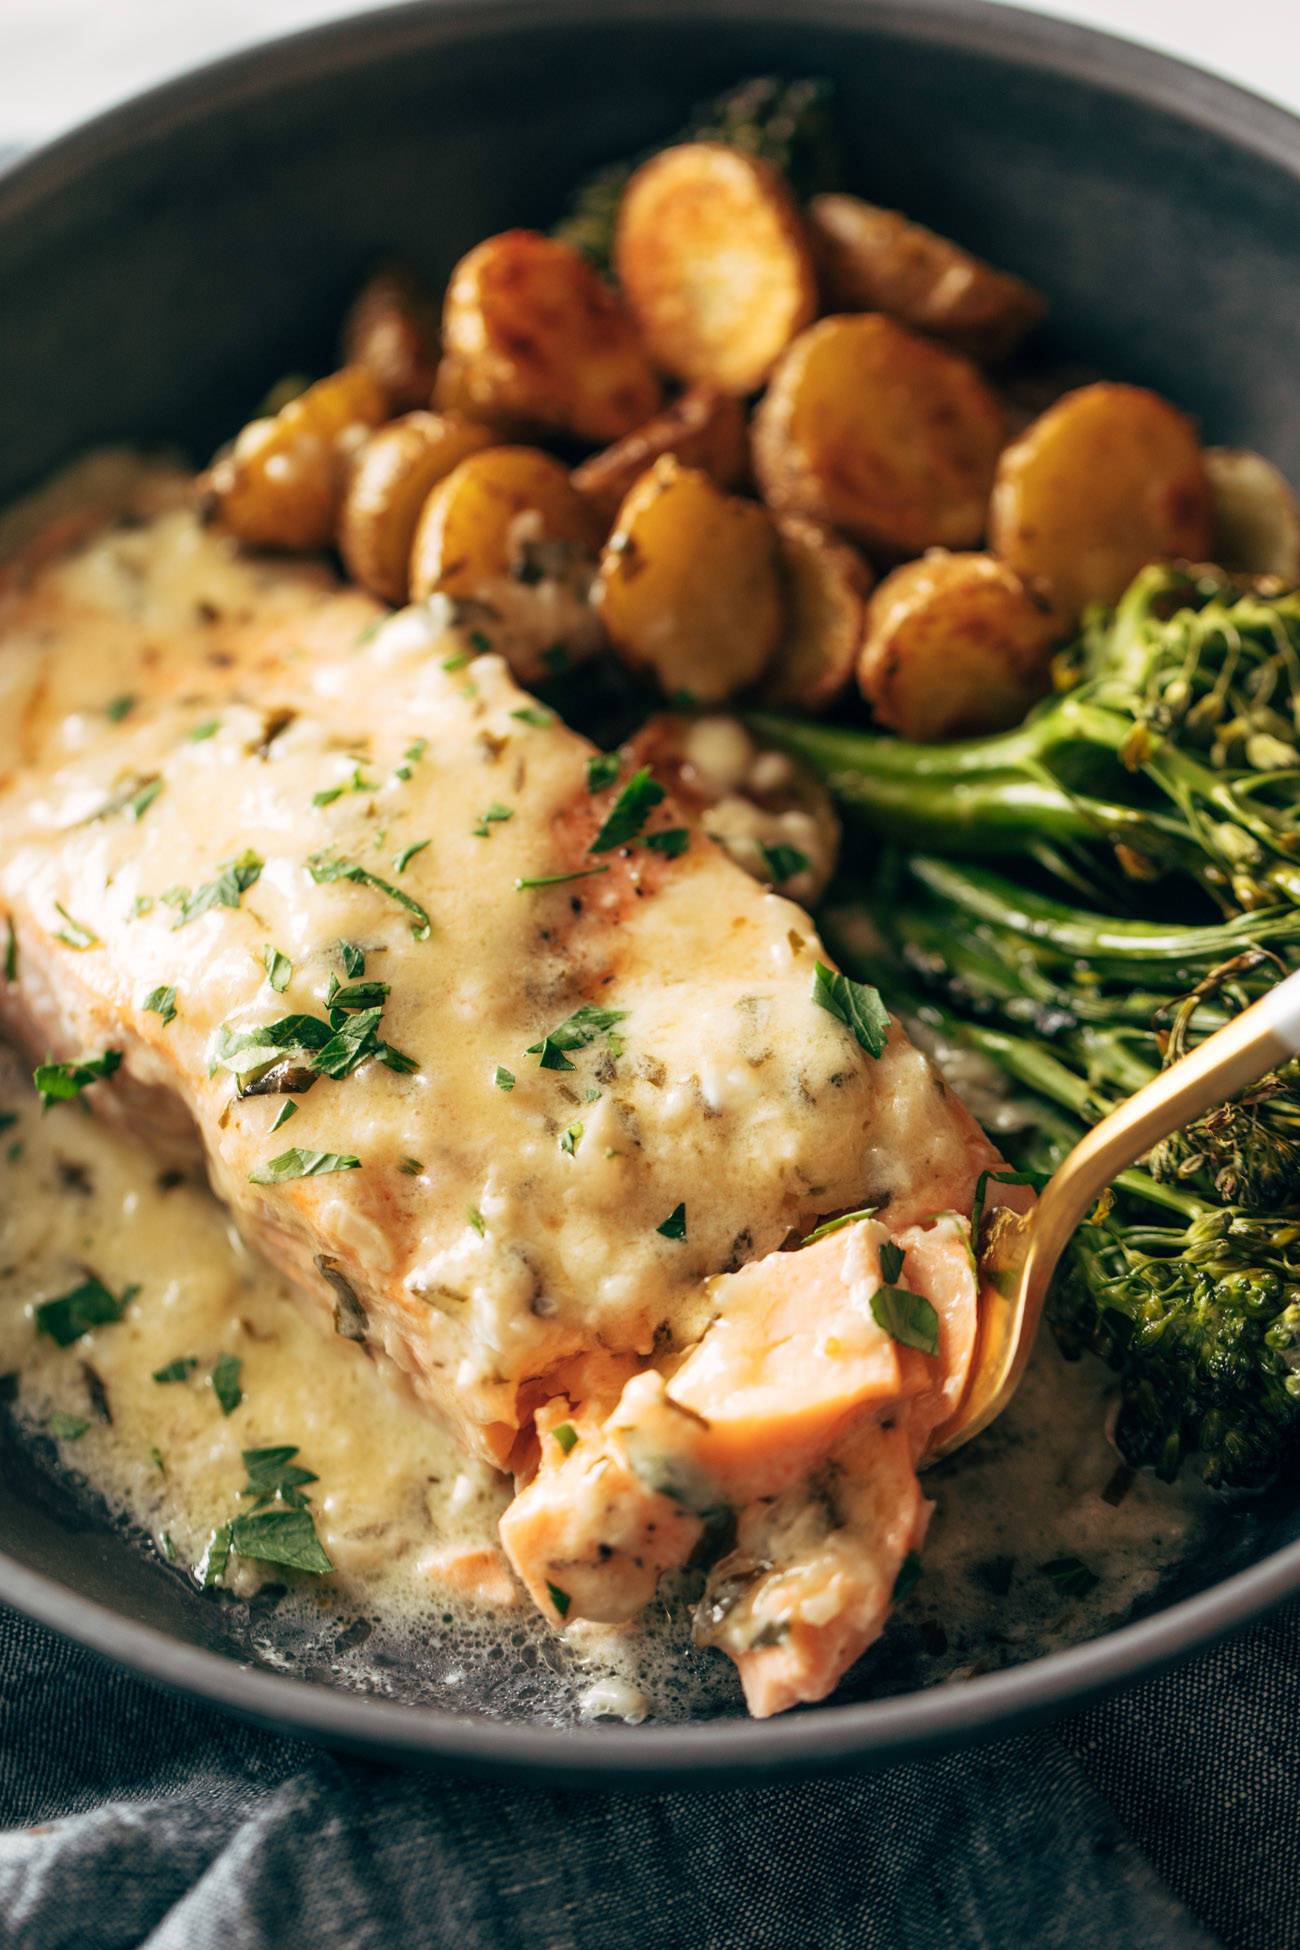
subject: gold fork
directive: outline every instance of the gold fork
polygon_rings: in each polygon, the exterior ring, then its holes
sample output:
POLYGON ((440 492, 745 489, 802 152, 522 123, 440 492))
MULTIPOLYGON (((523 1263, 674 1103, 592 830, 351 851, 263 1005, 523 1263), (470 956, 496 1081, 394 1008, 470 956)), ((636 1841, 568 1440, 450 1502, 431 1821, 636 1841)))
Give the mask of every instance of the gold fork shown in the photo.
POLYGON ((1296 972, 1149 1082, 1104 1119, 1076 1145, 1045 1186, 1033 1211, 1025 1217, 1002 1210, 995 1214, 997 1268, 983 1282, 979 1338, 964 1396, 958 1410, 933 1434, 925 1456, 928 1463, 949 1455, 990 1425, 1008 1404, 1025 1371, 1056 1264, 1072 1235, 1106 1187, 1161 1140, 1200 1115, 1232 1098, 1300 1050, 1300 972, 1296 972))

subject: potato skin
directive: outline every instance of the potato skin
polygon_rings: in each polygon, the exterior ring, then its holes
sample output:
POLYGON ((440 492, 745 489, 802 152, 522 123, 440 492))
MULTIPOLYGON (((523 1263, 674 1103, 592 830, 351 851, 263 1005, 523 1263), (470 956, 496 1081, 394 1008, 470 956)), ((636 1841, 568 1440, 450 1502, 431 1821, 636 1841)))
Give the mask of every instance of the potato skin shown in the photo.
POLYGON ((1088 602, 1114 603, 1141 566, 1156 558, 1205 559, 1213 544, 1211 497, 1203 456, 1191 420, 1155 393, 1128 385, 1100 382, 1064 395, 1025 430, 1000 458, 990 505, 989 545, 1025 579, 1042 586, 1065 626, 1073 625, 1088 602))
POLYGON ((332 542, 349 460, 367 433, 387 416, 387 400, 376 380, 365 368, 352 366, 324 378, 289 401, 273 418, 254 420, 242 429, 229 452, 214 462, 207 479, 208 497, 217 520, 249 545, 297 551, 321 550, 332 542))
POLYGON ((361 288, 346 315, 342 338, 345 363, 365 367, 379 383, 393 412, 398 413, 430 404, 439 354, 437 307, 407 270, 398 265, 386 265, 377 270, 361 288))
POLYGON ((716 703, 747 688, 761 676, 784 631, 786 619, 775 532, 769 517, 757 504, 725 494, 703 471, 685 468, 666 455, 638 481, 622 505, 614 532, 603 550, 596 601, 609 638, 629 668, 654 678, 668 696, 684 692, 700 703, 716 703))
POLYGON ((932 546, 964 547, 978 541, 1006 424, 1000 404, 974 365, 878 313, 824 318, 801 335, 783 357, 753 419, 752 440, 755 472, 765 500, 777 512, 802 513, 838 528, 868 548, 896 558, 932 546))
POLYGON ((852 681, 862 646, 866 599, 872 586, 872 571, 859 553, 823 525, 799 514, 775 517, 789 616, 788 628, 758 693, 763 703, 777 709, 815 713, 827 709, 852 681))
POLYGON ((664 370, 687 383, 707 383, 736 395, 749 394, 765 381, 779 355, 816 314, 816 287, 811 255, 801 217, 780 176, 767 163, 720 143, 686 143, 661 151, 633 173, 618 210, 614 257, 619 281, 653 359, 664 370))
POLYGON ((697 386, 685 392, 652 419, 614 445, 584 461, 573 471, 573 482, 612 527, 620 505, 638 478, 661 456, 670 454, 684 465, 703 469, 723 488, 743 486, 748 472, 748 434, 744 410, 739 400, 712 387, 697 386))
POLYGON ((1271 462, 1251 450, 1211 448, 1204 455, 1211 491, 1215 532, 1214 559, 1233 574, 1276 577, 1289 586, 1300 581, 1300 505, 1290 484, 1271 462))
POLYGON ((449 281, 443 312, 444 359, 435 387, 435 404, 457 408, 497 426, 554 432, 592 443, 619 440, 652 416, 661 404, 661 389, 629 317, 614 294, 576 249, 539 233, 520 229, 490 237, 462 258, 449 281))
POLYGON ((416 411, 394 420, 374 433, 358 454, 350 473, 339 520, 339 549, 349 573, 361 586, 388 602, 399 606, 408 600, 411 545, 422 508, 432 488, 470 454, 495 444, 492 431, 459 415, 416 411))
POLYGON ((521 516, 536 516, 542 536, 594 550, 600 545, 600 527, 588 505, 576 491, 563 464, 539 450, 518 446, 495 446, 467 456, 430 491, 419 516, 411 548, 409 578, 411 597, 418 602, 437 592, 460 598, 478 598, 491 583, 510 574, 514 530, 521 516))
POLYGON ((865 634, 857 673, 860 687, 878 722, 909 739, 925 742, 996 731, 1013 725, 1047 688, 1051 647, 1058 632, 1049 611, 1006 564, 987 554, 934 551, 917 561, 903 565, 883 580, 867 604, 865 634))
POLYGON ((837 311, 883 311, 912 329, 940 339, 981 364, 1003 361, 1046 313, 1044 298, 1023 280, 992 266, 951 241, 900 214, 846 194, 829 193, 812 198, 807 219, 827 307, 837 311))

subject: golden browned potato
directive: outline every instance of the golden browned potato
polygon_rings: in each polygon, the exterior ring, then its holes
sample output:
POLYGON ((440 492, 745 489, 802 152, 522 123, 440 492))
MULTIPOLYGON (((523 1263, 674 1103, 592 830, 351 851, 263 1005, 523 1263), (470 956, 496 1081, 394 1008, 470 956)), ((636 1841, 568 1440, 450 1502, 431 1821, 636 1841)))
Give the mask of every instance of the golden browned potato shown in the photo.
POLYGON ((785 354, 756 413, 752 430, 755 471, 766 502, 777 511, 807 514, 843 530, 866 546, 893 555, 914 554, 931 545, 962 547, 979 540, 1005 423, 999 402, 973 364, 877 313, 824 318, 800 336, 785 354))
POLYGON ((1215 534, 1213 558, 1231 572, 1249 575, 1276 576, 1289 585, 1300 581, 1300 506, 1289 483, 1273 464, 1254 451, 1211 447, 1204 456, 1210 484, 1215 534))
POLYGON ((600 543, 600 526, 590 508, 573 487, 564 465, 538 449, 503 445, 472 454, 461 462, 430 492, 418 520, 410 557, 410 591, 417 601, 437 592, 464 598, 481 597, 499 579, 508 577, 525 544, 541 540, 564 541, 594 551, 600 543))
POLYGON ((459 262, 448 285, 443 316, 444 359, 435 387, 436 404, 459 408, 492 424, 556 432, 591 442, 616 441, 646 421, 659 407, 662 391, 630 319, 619 300, 577 250, 559 241, 528 230, 512 230, 485 240, 459 262))
POLYGON ((695 701, 712 704, 744 690, 761 676, 783 634, 786 619, 775 531, 767 514, 756 504, 722 492, 707 474, 664 457, 636 484, 624 502, 602 557, 596 600, 608 637, 630 668, 653 676, 667 695, 687 694, 695 701))
POLYGON ((215 516, 240 539, 252 545, 304 551, 323 548, 332 543, 349 460, 371 429, 385 418, 388 403, 378 383, 365 368, 353 366, 328 376, 291 399, 273 418, 253 420, 241 432, 230 450, 214 463, 206 482, 215 516))
POLYGON ((1001 730, 1019 721, 1032 701, 1047 689, 1051 646, 1058 632, 1048 609, 1006 564, 987 554, 952 554, 938 550, 899 568, 883 580, 867 604, 865 635, 858 667, 859 685, 878 722, 911 740, 929 741, 1001 730))
POLYGON ((748 472, 748 438, 744 408, 736 398, 707 386, 697 386, 684 393, 651 420, 619 442, 586 460, 573 472, 573 482, 611 526, 621 503, 637 479, 661 456, 669 453, 685 465, 703 469, 723 488, 742 486, 748 472))
POLYGON ((348 364, 365 367, 378 381, 394 413, 430 404, 437 368, 439 344, 437 306, 403 267, 392 265, 377 270, 366 282, 348 310, 343 331, 344 358, 348 364))
POLYGON ((492 431, 455 413, 415 411, 384 426, 369 438, 352 467, 340 514, 339 548, 350 575, 370 592, 397 606, 406 602, 409 591, 409 566, 413 537, 423 505, 432 488, 469 455, 495 444, 492 431))
POLYGON ((739 396, 760 387, 788 343, 816 316, 816 291, 811 255, 800 216, 781 178, 764 162, 721 144, 688 143, 662 151, 635 172, 619 204, 614 257, 619 281, 653 358, 666 371, 687 383, 708 383, 739 396))
POLYGON ((1191 420, 1155 393, 1124 384, 1099 383, 1068 393, 1042 415, 1002 454, 989 511, 989 544, 1025 579, 1042 585, 1064 625, 1073 625, 1088 602, 1114 603, 1143 564, 1163 557, 1205 558, 1213 544, 1210 481, 1191 420))
POLYGON ((781 515, 776 522, 789 614, 788 628, 761 686, 761 701, 779 709, 816 712, 827 708, 852 680, 862 646, 865 604, 873 579, 869 567, 857 551, 819 523, 800 515, 781 515))
POLYGON ((988 363, 1004 360, 1046 312, 1043 297, 1022 279, 996 269, 949 240, 895 212, 838 192, 813 197, 808 212, 808 223, 826 304, 835 311, 883 311, 914 329, 942 339, 973 359, 988 363))

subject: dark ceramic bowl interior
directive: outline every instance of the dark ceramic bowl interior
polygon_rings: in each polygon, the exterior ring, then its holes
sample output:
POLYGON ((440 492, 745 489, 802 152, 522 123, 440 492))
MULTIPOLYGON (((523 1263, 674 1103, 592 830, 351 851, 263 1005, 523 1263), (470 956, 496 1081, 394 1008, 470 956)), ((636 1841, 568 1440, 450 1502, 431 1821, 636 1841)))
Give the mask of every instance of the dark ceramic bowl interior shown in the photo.
MULTIPOLYGON (((1300 123, 1220 83, 1097 34, 962 0, 632 0, 557 0, 526 6, 479 1, 400 8, 301 36, 215 66, 113 113, 12 169, 0 184, 0 496, 9 497, 93 442, 168 440, 204 457, 283 371, 328 367, 343 303, 376 256, 399 252, 438 285, 460 252, 487 233, 515 224, 547 224, 581 170, 670 133, 693 100, 748 73, 827 74, 838 86, 849 186, 904 209, 1039 282, 1054 305, 1046 355, 1161 388, 1199 416, 1210 439, 1259 447, 1300 478, 1300 123)), ((1300 1590, 1300 1512, 1267 1500, 1226 1523, 1136 1621, 1092 1644, 955 1686, 872 1699, 870 1670, 829 1706, 758 1727, 730 1717, 686 1726, 557 1728, 494 1716, 485 1678, 440 1699, 436 1674, 392 1672, 383 1699, 332 1684, 329 1663, 288 1676, 264 1663, 209 1600, 70 1496, 10 1444, 0 1458, 0 1597, 164 1683, 343 1746, 469 1770, 535 1770, 587 1780, 752 1777, 755 1771, 868 1763, 1005 1730, 1147 1672, 1300 1590)))

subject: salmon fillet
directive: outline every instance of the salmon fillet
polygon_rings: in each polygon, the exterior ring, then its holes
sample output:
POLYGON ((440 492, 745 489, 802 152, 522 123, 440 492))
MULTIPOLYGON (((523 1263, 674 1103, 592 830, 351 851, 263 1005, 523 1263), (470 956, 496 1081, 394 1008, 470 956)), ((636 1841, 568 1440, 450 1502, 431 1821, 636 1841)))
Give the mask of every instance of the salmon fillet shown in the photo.
POLYGON ((667 1568, 713 1553, 712 1613, 735 1552, 767 1564, 766 1532, 803 1540, 809 1511, 844 1508, 836 1551, 859 1564, 861 1589, 822 1573, 822 1603, 746 1593, 760 1645, 717 1625, 758 1712, 825 1693, 885 1617, 879 1596, 924 1524, 914 1465, 926 1432, 959 1394, 975 1337, 976 1291, 967 1220, 977 1178, 998 1155, 896 1023, 878 1057, 813 996, 821 945, 806 913, 755 884, 666 797, 639 810, 628 775, 591 789, 591 747, 530 698, 436 603, 391 616, 317 566, 255 559, 201 525, 184 482, 149 479, 147 510, 90 530, 48 526, 0 578, 0 908, 13 934, 0 999, 6 1029, 36 1058, 121 1057, 88 1099, 165 1148, 200 1148, 213 1184, 243 1228, 343 1332, 399 1366, 477 1455, 515 1472, 522 1489, 502 1529, 515 1569, 553 1618, 630 1616, 667 1568), (934 1354, 898 1343, 873 1318, 882 1247, 895 1244, 941 1328, 934 1354), (825 1216, 869 1207, 877 1216, 790 1252, 825 1216), (826 1472, 857 1487, 826 1502, 826 1472))

